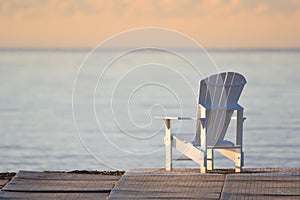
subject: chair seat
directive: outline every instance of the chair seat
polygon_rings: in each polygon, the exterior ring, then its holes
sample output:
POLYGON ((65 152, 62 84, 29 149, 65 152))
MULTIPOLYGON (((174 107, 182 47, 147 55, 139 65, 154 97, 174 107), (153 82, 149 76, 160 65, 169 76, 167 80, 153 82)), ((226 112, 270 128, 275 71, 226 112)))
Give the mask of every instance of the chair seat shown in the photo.
POLYGON ((183 141, 185 141, 189 142, 193 141, 195 134, 196 133, 173 133, 174 136, 179 139, 183 141))
MULTIPOLYGON (((196 143, 194 140, 194 133, 173 133, 175 137, 181 140, 186 142, 190 142, 195 146, 200 146, 200 144, 196 143)), ((234 143, 228 140, 224 140, 222 141, 217 144, 213 146, 210 147, 225 147, 234 146, 234 143)))
POLYGON ((216 147, 221 146, 234 146, 234 143, 228 140, 224 140, 215 145, 216 147))

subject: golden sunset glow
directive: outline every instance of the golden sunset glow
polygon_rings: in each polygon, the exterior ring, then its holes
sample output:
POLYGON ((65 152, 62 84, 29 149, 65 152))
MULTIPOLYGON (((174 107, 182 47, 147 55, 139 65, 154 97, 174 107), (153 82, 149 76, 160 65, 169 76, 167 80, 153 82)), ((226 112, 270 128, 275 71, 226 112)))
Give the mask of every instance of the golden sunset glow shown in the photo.
POLYGON ((0 47, 68 48, 93 47, 108 37, 130 29, 144 27, 160 27, 173 29, 184 33, 194 38, 206 47, 217 48, 227 48, 242 47, 246 48, 257 47, 286 47, 300 47, 300 1, 296 0, 184 0, 164 0, 160 1, 150 0, 117 0, 113 1, 85 0, 28 0, 24 1, 14 0, 1 0, 0 5, 0 47))

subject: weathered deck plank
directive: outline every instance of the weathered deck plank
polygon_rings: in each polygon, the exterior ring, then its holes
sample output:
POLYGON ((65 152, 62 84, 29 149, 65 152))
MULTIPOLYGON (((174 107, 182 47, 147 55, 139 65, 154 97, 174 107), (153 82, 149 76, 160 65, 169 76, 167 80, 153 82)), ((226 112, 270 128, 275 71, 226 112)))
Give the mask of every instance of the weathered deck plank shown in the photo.
POLYGON ((117 183, 121 176, 110 175, 92 174, 77 174, 73 173, 53 172, 42 172, 20 171, 8 184, 4 186, 0 192, 0 199, 52 199, 106 199, 114 185, 117 183))
POLYGON ((40 180, 20 179, 14 179, 1 190, 6 191, 18 191, 45 192, 98 192, 110 192, 113 187, 115 183, 115 181, 91 181, 71 180, 73 181, 65 180, 40 180))
POLYGON ((70 192, 62 193, 48 192, 50 193, 34 192, 12 192, 0 191, 0 199, 30 199, 34 200, 47 199, 62 199, 66 200, 87 199, 95 199, 99 200, 103 199, 104 200, 108 198, 109 193, 81 193, 83 192, 78 193, 70 192))
POLYGON ((22 179, 32 179, 51 180, 80 180, 82 181, 87 180, 94 181, 103 180, 107 180, 118 181, 119 180, 121 176, 115 175, 111 175, 91 174, 78 174, 74 173, 56 172, 44 172, 26 171, 20 171, 16 174, 15 178, 22 179))
POLYGON ((221 199, 257 199, 300 199, 300 173, 265 173, 261 174, 243 174, 227 175, 222 194, 221 199))
POLYGON ((160 174, 153 175, 145 174, 125 174, 120 180, 110 194, 109 199, 158 199, 162 198, 177 199, 179 198, 184 199, 196 199, 202 198, 219 199, 220 194, 223 186, 225 175, 192 175, 180 174, 176 175, 172 174, 168 174, 164 175, 160 174))

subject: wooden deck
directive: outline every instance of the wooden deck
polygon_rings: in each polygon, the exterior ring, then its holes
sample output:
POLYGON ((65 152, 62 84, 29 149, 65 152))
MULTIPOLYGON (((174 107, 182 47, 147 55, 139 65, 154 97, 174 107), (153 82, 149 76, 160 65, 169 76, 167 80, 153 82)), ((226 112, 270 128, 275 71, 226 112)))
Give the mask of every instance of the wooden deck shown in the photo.
POLYGON ((176 169, 170 173, 162 169, 150 169, 148 170, 135 170, 127 172, 124 176, 116 175, 86 174, 78 174, 54 172, 36 172, 20 171, 9 183, 4 186, 0 192, 0 199, 100 199, 199 199, 300 199, 300 169, 246 169, 243 173, 237 174, 227 170, 216 170, 208 174, 200 174, 198 169, 176 169))
POLYGON ((107 199, 108 196, 111 190, 121 177, 121 176, 110 175, 92 174, 79 174, 73 173, 51 172, 40 172, 20 171, 8 184, 4 186, 0 192, 0 199, 69 199, 107 199))

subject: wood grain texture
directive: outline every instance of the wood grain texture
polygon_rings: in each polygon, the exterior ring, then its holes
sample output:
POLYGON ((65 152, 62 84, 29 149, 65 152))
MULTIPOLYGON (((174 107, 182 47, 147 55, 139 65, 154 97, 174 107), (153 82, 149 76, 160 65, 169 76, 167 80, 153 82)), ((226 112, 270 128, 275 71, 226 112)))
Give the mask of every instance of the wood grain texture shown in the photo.
POLYGON ((159 199, 163 198, 176 199, 193 199, 202 198, 219 199, 220 194, 224 183, 225 175, 186 175, 182 174, 176 175, 154 175, 140 174, 134 175, 124 175, 112 191, 108 199, 159 199))
POLYGON ((199 169, 176 169, 173 171, 166 171, 163 169, 151 169, 135 170, 127 172, 120 180, 113 189, 108 199, 225 199, 300 199, 300 168, 289 169, 269 168, 253 169, 247 169, 242 173, 234 173, 233 169, 223 170, 214 170, 214 173, 223 173, 221 174, 200 174, 199 169))
POLYGON ((75 192, 69 193, 71 192, 65 193, 57 193, 53 192, 49 193, 26 192, 10 192, 0 191, 0 199, 31 199, 35 200, 46 199, 62 199, 66 200, 85 199, 92 199, 103 200, 108 198, 109 193, 73 193, 75 192))
POLYGON ((0 199, 107 199, 108 196, 111 190, 118 181, 121 176, 96 174, 82 174, 59 172, 40 172, 24 171, 20 171, 8 184, 4 186, 0 192, 0 199))
POLYGON ((300 199, 300 168, 287 169, 273 168, 255 168, 251 169, 246 169, 241 173, 234 173, 234 169, 218 169, 206 174, 200 174, 200 169, 176 169, 173 171, 165 171, 165 169, 148 169, 134 170, 127 172, 124 176, 93 174, 78 174, 55 172, 36 172, 20 171, 0 192, 0 199, 207 199, 220 199, 224 200, 229 199, 300 199))
POLYGON ((222 194, 221 199, 283 199, 300 199, 300 173, 270 173, 268 174, 254 174, 248 175, 244 174, 240 175, 227 175, 222 194))

